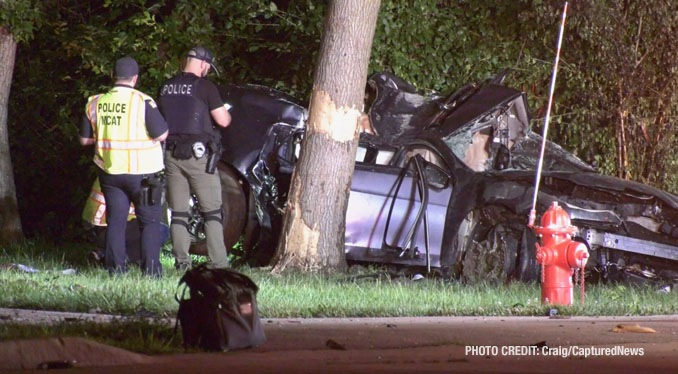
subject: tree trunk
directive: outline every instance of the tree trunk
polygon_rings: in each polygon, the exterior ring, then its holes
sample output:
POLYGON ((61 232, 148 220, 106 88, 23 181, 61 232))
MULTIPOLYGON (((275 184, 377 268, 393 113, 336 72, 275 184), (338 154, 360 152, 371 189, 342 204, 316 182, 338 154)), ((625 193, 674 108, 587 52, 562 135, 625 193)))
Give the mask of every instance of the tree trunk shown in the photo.
POLYGON ((281 235, 273 261, 275 273, 291 269, 315 272, 330 272, 344 269, 346 265, 344 250, 345 218, 358 138, 358 120, 362 114, 369 58, 380 4, 380 0, 330 0, 324 27, 324 34, 316 67, 309 111, 309 118, 300 157, 293 174, 281 235))
POLYGON ((8 125, 8 105, 16 52, 16 41, 6 28, 0 26, 0 243, 9 243, 23 238, 23 234, 19 215, 9 146, 8 125))

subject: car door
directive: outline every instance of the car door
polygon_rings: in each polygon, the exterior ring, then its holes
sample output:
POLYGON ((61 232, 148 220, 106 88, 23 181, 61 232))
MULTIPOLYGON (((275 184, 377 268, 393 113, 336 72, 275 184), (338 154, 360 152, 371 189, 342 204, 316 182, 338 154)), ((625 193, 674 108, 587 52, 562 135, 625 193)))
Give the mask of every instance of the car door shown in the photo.
POLYGON ((430 157, 430 150, 409 149, 394 153, 387 151, 377 151, 376 157, 369 157, 364 149, 359 148, 350 193, 346 217, 346 232, 345 239, 347 260, 439 267, 441 247, 447 208, 453 188, 452 177, 430 157), (416 167, 415 159, 419 159, 419 168, 416 167), (402 161, 393 161, 399 157, 402 161), (428 153, 429 157, 421 155, 428 153))

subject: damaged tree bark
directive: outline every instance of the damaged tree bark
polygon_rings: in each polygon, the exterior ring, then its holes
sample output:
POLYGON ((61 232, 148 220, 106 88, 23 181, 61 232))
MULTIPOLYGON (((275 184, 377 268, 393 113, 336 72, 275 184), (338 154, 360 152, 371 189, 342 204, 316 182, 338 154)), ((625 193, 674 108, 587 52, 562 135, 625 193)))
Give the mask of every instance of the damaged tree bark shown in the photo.
POLYGON ((369 58, 380 4, 380 0, 333 0, 329 2, 324 28, 324 34, 316 67, 309 109, 309 118, 300 156, 293 175, 280 239, 273 261, 275 273, 291 269, 316 272, 329 272, 344 269, 346 265, 344 250, 345 214, 347 207, 358 137, 358 121, 362 113, 369 58))
POLYGON ((8 130, 8 105, 16 52, 17 43, 7 28, 0 26, 0 243, 9 243, 24 238, 18 210, 12 164, 10 154, 8 130))

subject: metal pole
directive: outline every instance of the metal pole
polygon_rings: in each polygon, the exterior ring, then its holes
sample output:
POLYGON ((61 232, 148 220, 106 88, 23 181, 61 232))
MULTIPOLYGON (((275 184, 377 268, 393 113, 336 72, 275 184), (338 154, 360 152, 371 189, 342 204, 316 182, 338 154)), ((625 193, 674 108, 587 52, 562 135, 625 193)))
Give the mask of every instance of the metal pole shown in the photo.
POLYGON ((538 161, 537 172, 535 180, 535 188, 533 196, 532 208, 530 212, 528 223, 529 228, 533 226, 536 218, 536 206, 539 187, 544 158, 547 135, 553 98, 556 79, 564 30, 567 11, 568 6, 568 2, 565 2, 559 34, 557 46, 557 50, 551 82, 550 91, 546 115, 544 125, 542 142, 539 160, 538 161))

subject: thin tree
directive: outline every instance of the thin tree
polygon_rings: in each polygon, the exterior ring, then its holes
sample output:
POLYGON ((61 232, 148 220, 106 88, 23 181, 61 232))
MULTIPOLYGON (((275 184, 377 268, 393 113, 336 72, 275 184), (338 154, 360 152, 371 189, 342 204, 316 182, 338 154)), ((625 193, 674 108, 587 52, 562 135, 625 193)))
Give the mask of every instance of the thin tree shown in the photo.
POLYGON ((362 113, 369 58, 381 0, 331 0, 328 5, 320 51, 314 74, 314 81, 309 109, 309 117, 300 157, 293 174, 280 240, 273 261, 275 273, 291 269, 299 269, 303 271, 326 272, 340 270, 346 267, 344 248, 345 218, 359 132, 358 123, 362 113))
POLYGON ((0 243, 8 243, 24 238, 17 203, 12 164, 10 154, 8 131, 8 104, 16 53, 16 42, 13 35, 8 28, 0 25, 0 243))

